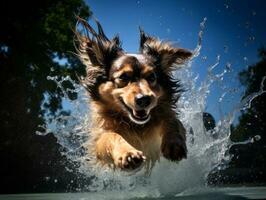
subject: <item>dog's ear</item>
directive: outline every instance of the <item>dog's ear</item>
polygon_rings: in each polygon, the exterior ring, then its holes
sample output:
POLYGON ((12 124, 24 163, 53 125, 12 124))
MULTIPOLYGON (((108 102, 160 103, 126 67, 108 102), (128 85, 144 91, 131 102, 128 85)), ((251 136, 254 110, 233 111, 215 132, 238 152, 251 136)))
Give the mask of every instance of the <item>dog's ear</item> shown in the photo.
POLYGON ((78 20, 75 33, 76 37, 76 48, 79 57, 82 62, 86 67, 87 76, 82 78, 81 77, 80 81, 85 87, 89 92, 93 100, 94 99, 98 99, 100 98, 98 90, 99 85, 107 81, 108 79, 110 69, 113 61, 118 57, 124 53, 121 47, 121 43, 118 36, 115 37, 111 40, 108 39, 104 33, 100 24, 96 19, 95 21, 98 28, 97 32, 83 19, 78 17, 77 16, 78 20), (80 31, 80 28, 82 28, 83 32, 80 31))
POLYGON ((140 31, 140 53, 144 54, 152 59, 153 63, 157 66, 163 69, 163 71, 167 72, 167 73, 173 70, 177 66, 184 64, 186 62, 192 57, 193 53, 190 51, 186 49, 174 47, 169 43, 160 41, 160 40, 150 36, 144 33, 144 32, 141 28, 140 31))
POLYGON ((78 42, 79 47, 77 48, 81 61, 88 67, 97 67, 103 70, 103 69, 108 71, 112 63, 118 56, 122 54, 121 43, 118 36, 117 36, 110 40, 107 38, 99 22, 95 20, 98 30, 97 33, 85 20, 78 17, 78 21, 76 29, 76 37, 78 42), (82 35, 78 30, 81 24, 84 30, 85 30, 85 34, 82 35))

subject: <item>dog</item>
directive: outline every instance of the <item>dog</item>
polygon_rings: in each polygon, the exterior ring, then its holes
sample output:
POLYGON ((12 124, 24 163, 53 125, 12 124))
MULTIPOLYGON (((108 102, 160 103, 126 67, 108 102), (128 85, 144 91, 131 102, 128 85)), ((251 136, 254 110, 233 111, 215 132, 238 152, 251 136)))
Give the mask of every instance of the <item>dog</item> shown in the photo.
POLYGON ((177 101, 182 91, 182 88, 178 80, 175 80, 172 73, 192 58, 193 53, 186 49, 175 47, 170 43, 161 41, 158 39, 145 33, 141 28, 140 31, 140 49, 138 54, 131 54, 127 53, 122 49, 120 40, 117 35, 112 39, 107 38, 99 22, 95 20, 98 31, 94 30, 85 19, 78 18, 78 27, 82 26, 86 32, 82 34, 80 31, 76 30, 76 38, 78 54, 79 58, 86 67, 87 75, 81 81, 88 91, 90 98, 91 119, 90 138, 87 147, 89 154, 95 155, 96 162, 104 166, 108 166, 114 169, 119 169, 123 171, 134 171, 143 168, 150 172, 157 160, 158 162, 161 155, 171 161, 179 161, 187 156, 186 137, 186 132, 175 111, 177 101))

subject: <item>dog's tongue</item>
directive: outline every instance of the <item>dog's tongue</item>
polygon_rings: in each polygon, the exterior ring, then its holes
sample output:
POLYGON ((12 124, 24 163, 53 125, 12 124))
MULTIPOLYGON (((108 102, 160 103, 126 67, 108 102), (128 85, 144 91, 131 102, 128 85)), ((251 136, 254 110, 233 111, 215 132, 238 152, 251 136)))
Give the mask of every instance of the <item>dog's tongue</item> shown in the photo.
POLYGON ((147 115, 146 111, 144 110, 142 110, 136 111, 134 109, 134 113, 135 117, 140 118, 141 119, 146 117, 147 115))

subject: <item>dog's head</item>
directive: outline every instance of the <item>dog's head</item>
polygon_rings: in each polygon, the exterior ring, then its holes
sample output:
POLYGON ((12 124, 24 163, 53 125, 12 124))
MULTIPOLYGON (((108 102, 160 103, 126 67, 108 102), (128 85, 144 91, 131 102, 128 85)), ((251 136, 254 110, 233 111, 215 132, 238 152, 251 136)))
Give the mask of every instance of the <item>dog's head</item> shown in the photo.
POLYGON ((175 48, 169 43, 163 42, 153 37, 147 35, 140 29, 140 50, 139 54, 127 54, 122 50, 120 41, 118 35, 110 40, 105 35, 100 24, 96 21, 98 28, 97 33, 85 20, 79 19, 87 32, 85 36, 77 32, 77 37, 79 44, 78 52, 81 60, 86 66, 87 72, 87 77, 82 81, 87 88, 91 96, 92 100, 100 102, 109 109, 114 111, 127 117, 133 122, 137 124, 144 124, 148 122, 158 106, 162 104, 172 105, 176 100, 179 89, 179 85, 177 81, 173 80, 171 73, 174 69, 183 64, 193 55, 190 51, 180 48, 175 48))

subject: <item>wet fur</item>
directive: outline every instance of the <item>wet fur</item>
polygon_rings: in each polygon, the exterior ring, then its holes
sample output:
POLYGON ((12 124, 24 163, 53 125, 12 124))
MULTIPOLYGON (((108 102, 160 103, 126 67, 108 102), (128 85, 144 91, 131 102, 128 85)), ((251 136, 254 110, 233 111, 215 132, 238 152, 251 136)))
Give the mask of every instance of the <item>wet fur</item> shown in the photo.
POLYGON ((81 60, 86 66, 87 76, 81 81, 88 91, 91 98, 90 104, 91 112, 91 120, 90 139, 87 146, 88 154, 94 154, 98 163, 120 169, 130 171, 141 168, 141 166, 145 166, 146 170, 150 171, 161 155, 172 161, 178 161, 186 157, 187 152, 186 143, 185 130, 182 124, 178 119, 174 110, 177 101, 182 90, 178 81, 172 77, 172 71, 178 68, 188 60, 192 55, 190 51, 180 48, 174 47, 169 43, 163 42, 153 37, 149 36, 140 29, 140 47, 139 54, 130 55, 124 52, 121 47, 121 43, 118 36, 110 40, 105 35, 100 24, 96 21, 98 29, 97 33, 85 20, 78 17, 78 23, 83 26, 86 31, 85 35, 77 31, 76 36, 78 44, 78 53, 81 60), (125 107, 130 107, 134 113, 135 105, 134 100, 138 92, 152 96, 152 101, 149 112, 150 119, 147 123, 143 124, 134 123, 129 117, 129 112, 125 107), (119 76, 124 73, 131 73, 131 81, 121 86, 119 76), (150 83, 147 77, 152 73, 156 74, 156 82, 150 83))

